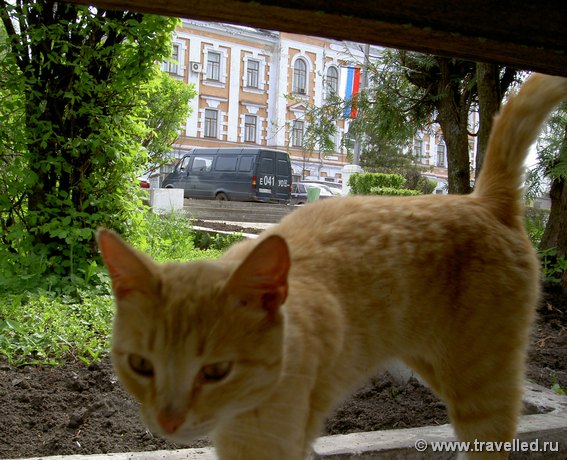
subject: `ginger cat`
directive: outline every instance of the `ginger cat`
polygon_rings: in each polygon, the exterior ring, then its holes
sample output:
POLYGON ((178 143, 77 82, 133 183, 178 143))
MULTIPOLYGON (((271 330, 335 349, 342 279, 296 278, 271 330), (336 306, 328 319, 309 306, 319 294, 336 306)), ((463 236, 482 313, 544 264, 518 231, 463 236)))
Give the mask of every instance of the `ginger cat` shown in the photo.
MULTIPOLYGON (((451 422, 460 441, 512 441, 522 406, 522 388, 525 356, 539 291, 539 263, 524 230, 521 197, 523 162, 549 111, 567 95, 567 79, 536 75, 509 101, 496 118, 483 170, 471 196, 359 197, 337 198, 310 204, 292 213, 255 240, 235 244, 219 260, 159 265, 132 248, 107 229, 98 232, 98 242, 111 277, 117 305, 111 357, 122 385, 140 401, 145 421, 152 432, 181 443, 210 433, 221 460, 301 460, 307 457, 327 415, 337 403, 378 370, 385 361, 396 357, 417 371, 447 404, 451 422)), ((477 452, 475 459, 490 455, 477 452)))

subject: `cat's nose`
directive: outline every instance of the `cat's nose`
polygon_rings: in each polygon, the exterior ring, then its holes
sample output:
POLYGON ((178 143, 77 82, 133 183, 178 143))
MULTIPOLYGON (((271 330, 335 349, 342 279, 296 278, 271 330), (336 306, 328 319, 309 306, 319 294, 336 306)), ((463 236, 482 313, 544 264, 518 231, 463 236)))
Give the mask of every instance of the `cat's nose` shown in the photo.
POLYGON ((158 414, 158 421, 160 425, 168 434, 172 434, 183 424, 185 420, 185 416, 181 414, 172 413, 163 411, 158 414))

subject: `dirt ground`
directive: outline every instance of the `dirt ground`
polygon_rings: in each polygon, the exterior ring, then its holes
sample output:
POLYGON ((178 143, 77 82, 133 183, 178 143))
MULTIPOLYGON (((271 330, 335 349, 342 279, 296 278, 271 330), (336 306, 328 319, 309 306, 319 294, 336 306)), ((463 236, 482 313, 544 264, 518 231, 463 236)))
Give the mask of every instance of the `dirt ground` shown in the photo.
MULTIPOLYGON (((80 363, 69 363, 61 367, 39 366, 12 367, 0 358, 0 459, 52 455, 144 451, 185 447, 163 441, 147 431, 140 420, 136 403, 120 388, 107 360, 87 366, 80 363)), ((326 432, 330 434, 443 424, 448 422, 444 404, 414 379, 404 384, 397 383, 387 374, 380 374, 339 408, 326 424, 326 432)), ((559 296, 552 286, 548 286, 540 308, 539 319, 534 330, 532 347, 529 356, 528 379, 550 388, 554 383, 567 390, 567 298, 559 296)), ((191 445, 197 448, 206 445, 208 441, 204 440, 191 445)))

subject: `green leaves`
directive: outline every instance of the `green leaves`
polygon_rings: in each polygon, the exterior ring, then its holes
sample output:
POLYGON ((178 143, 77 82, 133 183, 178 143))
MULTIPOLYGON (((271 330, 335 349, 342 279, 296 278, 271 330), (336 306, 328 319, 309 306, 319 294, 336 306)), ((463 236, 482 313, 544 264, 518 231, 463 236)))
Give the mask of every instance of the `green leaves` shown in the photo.
POLYGON ((112 298, 109 294, 101 295, 96 292, 82 292, 80 299, 69 302, 67 298, 40 291, 36 294, 14 295, 0 294, 0 354, 4 355, 12 364, 31 364, 35 363, 56 364, 67 358, 79 357, 88 362, 98 359, 101 354, 108 351, 113 303, 112 298))
MULTIPOLYGON (((62 284, 60 278, 47 275, 48 259, 35 253, 24 275, 23 267, 18 274, 13 273, 12 260, 0 256, 0 352, 11 364, 24 364, 41 363, 59 364, 68 359, 78 359, 88 364, 108 353, 112 317, 114 309, 109 276, 103 266, 94 261, 75 270, 62 284)), ((237 235, 214 238, 203 237, 192 229, 190 221, 185 215, 174 214, 163 216, 150 213, 141 214, 147 224, 139 226, 134 233, 134 243, 138 248, 148 252, 159 261, 183 261, 216 258, 223 249, 241 237, 237 235), (206 250, 197 250, 196 246, 210 248, 206 250)), ((68 256, 64 262, 73 260, 68 256)))
POLYGON ((406 180, 403 176, 396 174, 372 173, 357 173, 352 175, 349 180, 349 185, 353 194, 368 195, 412 196, 421 194, 421 192, 416 190, 409 190, 404 188, 406 180))
POLYGON ((149 160, 162 161, 168 154, 179 127, 186 117, 189 98, 194 97, 194 90, 160 72, 157 64, 171 53, 171 35, 177 23, 176 19, 61 4, 54 8, 52 2, 29 1, 21 8, 8 4, 2 18, 5 27, 0 29, 0 169, 0 256, 12 262, 14 272, 58 277, 61 283, 87 272, 97 256, 93 238, 94 228, 103 225, 127 234, 143 223, 141 197, 136 177, 146 170, 149 160), (33 269, 26 260, 34 260, 37 265, 33 269))

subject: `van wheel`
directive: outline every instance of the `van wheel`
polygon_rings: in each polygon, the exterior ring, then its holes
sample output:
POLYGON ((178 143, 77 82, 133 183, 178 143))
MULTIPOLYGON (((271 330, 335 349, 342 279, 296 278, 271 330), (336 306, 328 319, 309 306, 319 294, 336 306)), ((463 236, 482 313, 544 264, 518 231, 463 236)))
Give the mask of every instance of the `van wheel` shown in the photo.
POLYGON ((228 196, 224 193, 222 192, 220 192, 216 194, 216 200, 223 201, 229 201, 229 200, 228 196))

